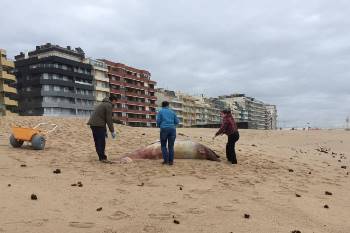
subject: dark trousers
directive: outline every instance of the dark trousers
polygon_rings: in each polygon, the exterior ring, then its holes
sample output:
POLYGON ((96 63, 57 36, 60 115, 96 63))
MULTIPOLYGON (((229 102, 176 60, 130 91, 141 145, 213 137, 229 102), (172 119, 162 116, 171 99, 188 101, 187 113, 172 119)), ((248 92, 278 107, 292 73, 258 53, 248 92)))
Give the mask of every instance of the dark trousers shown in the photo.
POLYGON ((173 162, 174 158, 174 145, 176 137, 176 129, 174 128, 162 128, 160 131, 160 137, 162 154, 164 162, 168 163, 173 162), (167 145, 168 143, 168 147, 167 149, 167 145))
POLYGON ((227 160, 233 163, 237 163, 237 161, 235 149, 235 144, 239 139, 239 135, 238 131, 237 131, 232 134, 228 136, 228 141, 226 145, 226 154, 227 160))
POLYGON ((102 127, 91 126, 91 128, 95 144, 96 151, 98 155, 99 159, 99 160, 103 160, 107 159, 107 156, 105 154, 105 147, 106 143, 105 139, 106 135, 106 128, 102 127))

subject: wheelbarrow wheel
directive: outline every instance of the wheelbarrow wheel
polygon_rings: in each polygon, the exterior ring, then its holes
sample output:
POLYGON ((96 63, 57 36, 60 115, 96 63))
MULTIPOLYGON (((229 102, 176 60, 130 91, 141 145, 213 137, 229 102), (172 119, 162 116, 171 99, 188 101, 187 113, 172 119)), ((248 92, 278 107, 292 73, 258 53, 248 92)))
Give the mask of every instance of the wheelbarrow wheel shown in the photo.
POLYGON ((24 142, 25 141, 19 140, 18 140, 14 137, 15 136, 11 134, 10 139, 9 138, 10 142, 10 143, 14 148, 18 148, 22 146, 24 142))
POLYGON ((32 147, 36 150, 42 150, 44 149, 46 140, 45 139, 43 136, 37 134, 33 136, 31 141, 32 147))

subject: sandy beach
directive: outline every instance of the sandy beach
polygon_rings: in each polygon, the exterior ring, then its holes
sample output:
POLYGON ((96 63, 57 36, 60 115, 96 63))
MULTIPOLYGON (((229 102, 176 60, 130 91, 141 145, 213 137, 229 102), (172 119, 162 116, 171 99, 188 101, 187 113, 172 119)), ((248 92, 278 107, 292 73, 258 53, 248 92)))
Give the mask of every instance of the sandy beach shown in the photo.
POLYGON ((210 147, 224 159, 220 162, 197 160, 175 160, 174 166, 162 166, 160 160, 141 160, 126 164, 118 163, 118 158, 129 152, 158 140, 159 128, 137 128, 115 125, 118 131, 117 140, 112 140, 110 136, 107 141, 106 153, 116 164, 103 164, 97 161, 92 136, 85 119, 32 117, 2 117, 0 123, 0 232, 19 233, 46 233, 79 232, 90 233, 192 232, 215 233, 245 232, 254 233, 296 232, 309 233, 350 233, 350 227, 350 153, 350 132, 342 130, 290 131, 272 131, 240 130, 241 137, 237 144, 238 165, 232 166, 225 161, 226 136, 211 139, 216 129, 178 129, 178 138, 194 140, 210 147), (48 137, 45 151, 33 151, 27 144, 18 149, 12 148, 8 141, 12 125, 32 126, 42 121, 58 124, 58 129, 48 137), (37 195, 37 200, 31 200, 31 194, 37 195), (55 169, 60 169, 60 174, 53 173, 55 169))

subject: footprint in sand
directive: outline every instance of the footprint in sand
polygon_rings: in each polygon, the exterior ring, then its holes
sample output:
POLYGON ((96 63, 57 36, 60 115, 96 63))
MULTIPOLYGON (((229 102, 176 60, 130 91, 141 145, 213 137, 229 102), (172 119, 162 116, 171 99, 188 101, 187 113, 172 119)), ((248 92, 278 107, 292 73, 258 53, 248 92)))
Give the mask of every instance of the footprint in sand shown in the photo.
POLYGON ((171 212, 167 212, 165 213, 153 213, 149 214, 149 216, 151 219, 166 220, 171 219, 175 214, 171 212))
POLYGON ((143 228, 143 232, 144 232, 159 233, 163 231, 155 226, 149 225, 148 225, 143 228))
POLYGON ((130 217, 131 216, 127 214, 122 211, 117 211, 115 212, 111 215, 107 217, 113 220, 120 220, 125 219, 130 217))
POLYGON ((95 226, 95 223, 89 222, 69 222, 69 226, 71 227, 78 228, 91 228, 95 226))
POLYGON ((186 209, 186 213, 190 214, 199 215, 204 213, 204 211, 197 208, 191 208, 187 210, 186 209))
POLYGON ((165 206, 172 206, 177 205, 177 202, 173 201, 174 202, 168 202, 162 204, 165 206))
POLYGON ((233 211, 236 211, 236 209, 234 209, 234 207, 230 205, 226 205, 222 206, 216 206, 217 209, 221 211, 231 211, 229 212, 233 211))
POLYGON ((194 190, 190 190, 189 192, 197 194, 206 194, 211 193, 214 191, 210 189, 201 189, 203 190, 197 189, 192 189, 194 190))
POLYGON ((109 204, 113 206, 118 206, 124 203, 124 200, 120 199, 113 199, 109 201, 109 204))

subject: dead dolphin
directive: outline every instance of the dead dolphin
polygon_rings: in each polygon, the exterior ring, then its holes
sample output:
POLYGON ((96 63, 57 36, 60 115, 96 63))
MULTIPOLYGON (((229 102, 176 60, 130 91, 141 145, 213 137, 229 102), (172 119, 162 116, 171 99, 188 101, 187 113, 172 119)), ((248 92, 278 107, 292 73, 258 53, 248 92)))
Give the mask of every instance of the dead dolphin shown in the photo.
MULTIPOLYGON (((176 140, 174 147, 174 159, 204 159, 214 161, 220 161, 219 156, 212 150, 206 146, 199 143, 188 140, 176 140)), ((161 145, 159 141, 137 150, 133 152, 129 153, 122 157, 122 161, 130 162, 134 159, 162 159, 161 145)))

